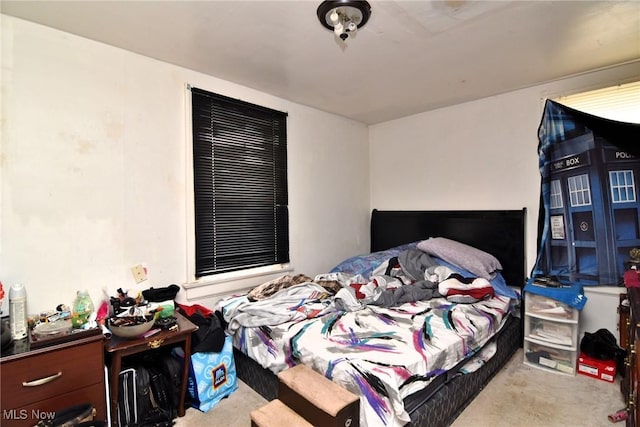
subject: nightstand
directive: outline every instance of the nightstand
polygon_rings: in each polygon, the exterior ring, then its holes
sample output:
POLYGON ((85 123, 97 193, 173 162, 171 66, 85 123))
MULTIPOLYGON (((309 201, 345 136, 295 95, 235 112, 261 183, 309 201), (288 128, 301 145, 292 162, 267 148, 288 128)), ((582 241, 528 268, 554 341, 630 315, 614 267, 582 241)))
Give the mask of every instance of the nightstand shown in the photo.
POLYGON ((178 411, 178 416, 182 417, 185 413, 184 404, 189 370, 191 343, 191 334, 199 328, 183 316, 176 312, 175 316, 177 320, 178 327, 176 331, 165 330, 148 338, 139 338, 129 339, 113 336, 105 345, 106 354, 109 367, 110 397, 111 425, 118 426, 118 402, 119 376, 122 366, 122 358, 148 351, 153 351, 169 345, 182 345, 185 353, 178 411))

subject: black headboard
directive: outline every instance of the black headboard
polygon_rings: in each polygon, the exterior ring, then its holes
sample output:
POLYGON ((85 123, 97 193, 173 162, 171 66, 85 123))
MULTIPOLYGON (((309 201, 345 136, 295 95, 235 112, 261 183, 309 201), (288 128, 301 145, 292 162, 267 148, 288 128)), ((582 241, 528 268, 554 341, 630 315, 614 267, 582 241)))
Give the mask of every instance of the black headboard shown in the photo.
POLYGON ((448 211, 385 211, 373 210, 371 220, 371 252, 376 252, 403 244, 426 239, 430 237, 443 237, 458 241, 490 253, 498 259, 503 267, 502 275, 508 285, 520 288, 524 287, 527 275, 525 253, 525 225, 526 207, 521 210, 448 211))

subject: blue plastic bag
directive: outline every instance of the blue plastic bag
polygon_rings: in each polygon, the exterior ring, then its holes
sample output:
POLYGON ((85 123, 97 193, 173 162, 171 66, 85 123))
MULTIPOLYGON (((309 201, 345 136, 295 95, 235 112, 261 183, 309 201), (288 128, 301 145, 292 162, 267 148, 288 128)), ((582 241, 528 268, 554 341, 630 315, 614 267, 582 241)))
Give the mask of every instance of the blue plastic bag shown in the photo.
POLYGON ((222 351, 218 353, 214 352, 197 352, 191 355, 191 361, 189 371, 187 388, 191 397, 191 406, 203 412, 206 412, 215 407, 221 400, 234 392, 238 387, 236 369, 233 354, 232 339, 226 335, 224 345, 222 351))

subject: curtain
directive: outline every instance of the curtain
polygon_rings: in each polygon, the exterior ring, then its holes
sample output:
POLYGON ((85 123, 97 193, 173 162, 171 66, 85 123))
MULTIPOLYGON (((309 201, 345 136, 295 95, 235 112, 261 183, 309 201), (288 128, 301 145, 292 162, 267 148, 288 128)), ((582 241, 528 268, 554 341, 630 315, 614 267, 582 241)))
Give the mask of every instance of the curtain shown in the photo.
POLYGON ((630 253, 631 249, 640 247, 640 195, 638 191, 640 183, 640 124, 619 122, 594 116, 547 99, 538 133, 539 143, 538 148, 541 179, 540 208, 538 223, 538 253, 531 277, 553 277, 562 282, 589 286, 598 285, 620 285, 624 270, 640 266, 640 258, 636 264, 630 253))

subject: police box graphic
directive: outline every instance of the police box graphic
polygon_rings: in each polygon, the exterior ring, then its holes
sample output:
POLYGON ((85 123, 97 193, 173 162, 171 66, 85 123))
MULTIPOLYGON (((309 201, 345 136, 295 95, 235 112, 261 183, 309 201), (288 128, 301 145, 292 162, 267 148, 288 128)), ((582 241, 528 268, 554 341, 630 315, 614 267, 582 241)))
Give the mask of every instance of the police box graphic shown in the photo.
POLYGON ((533 276, 553 276, 584 285, 620 285, 631 248, 640 247, 640 204, 637 197, 638 179, 640 172, 640 159, 625 151, 593 132, 570 115, 555 110, 546 113, 543 122, 540 133, 540 168, 542 179, 542 192, 544 224, 539 253, 533 276))

